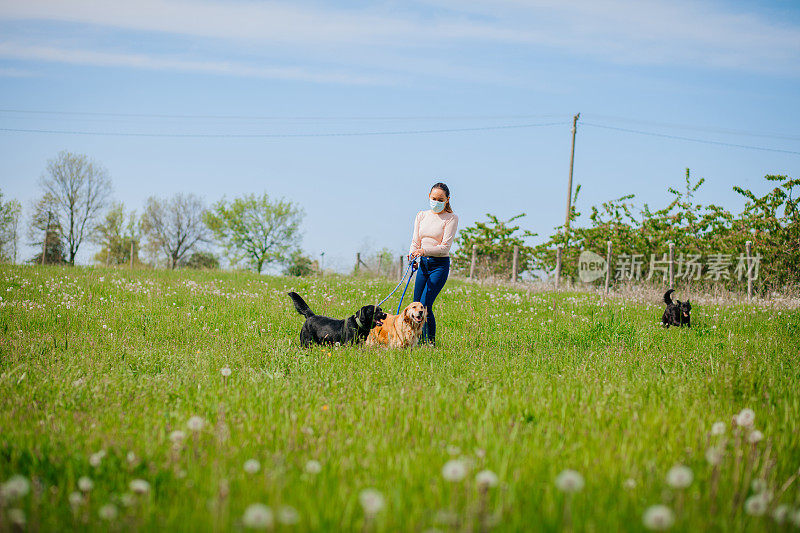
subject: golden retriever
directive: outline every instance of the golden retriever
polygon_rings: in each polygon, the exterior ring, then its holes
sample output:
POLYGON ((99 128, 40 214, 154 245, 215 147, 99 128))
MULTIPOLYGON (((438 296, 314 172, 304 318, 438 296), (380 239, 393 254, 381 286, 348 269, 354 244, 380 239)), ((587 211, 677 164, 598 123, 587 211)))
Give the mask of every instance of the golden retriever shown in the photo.
POLYGON ((381 325, 372 329, 366 341, 366 345, 371 346, 387 345, 393 348, 408 348, 416 345, 427 318, 427 310, 420 302, 414 302, 406 307, 399 315, 388 315, 383 320, 381 325))

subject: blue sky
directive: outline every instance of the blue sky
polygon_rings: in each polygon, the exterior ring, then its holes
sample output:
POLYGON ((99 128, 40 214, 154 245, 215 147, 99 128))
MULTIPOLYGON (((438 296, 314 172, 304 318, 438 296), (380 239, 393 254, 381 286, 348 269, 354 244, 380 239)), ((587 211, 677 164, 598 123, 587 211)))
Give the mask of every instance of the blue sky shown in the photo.
MULTIPOLYGON (((763 174, 799 175, 800 154, 691 142, 597 127, 603 126, 800 153, 800 10, 796 2, 644 1, 440 0, 392 2, 218 1, 143 0, 139 2, 0 0, 0 129, 85 132, 92 135, 0 131, 0 189, 29 206, 38 194, 37 181, 49 159, 62 149, 87 154, 110 170, 117 199, 140 211, 146 197, 193 191, 210 203, 222 197, 262 191, 298 202, 305 210, 303 249, 315 256, 324 251, 327 265, 348 268, 356 251, 387 247, 400 253, 406 249, 415 212, 426 207, 428 187, 436 180, 448 182, 463 227, 491 213, 507 218, 525 211, 524 227, 545 236, 564 219, 572 115, 580 111, 574 179, 583 186, 578 210, 629 193, 654 206, 666 201, 666 187, 681 185, 685 167, 707 180, 698 200, 738 209, 742 202, 730 188, 740 184, 764 192, 763 174), (423 131, 468 130, 431 133, 338 136, 326 134, 423 131)), ((88 245, 78 259, 88 263, 92 249, 88 245)))

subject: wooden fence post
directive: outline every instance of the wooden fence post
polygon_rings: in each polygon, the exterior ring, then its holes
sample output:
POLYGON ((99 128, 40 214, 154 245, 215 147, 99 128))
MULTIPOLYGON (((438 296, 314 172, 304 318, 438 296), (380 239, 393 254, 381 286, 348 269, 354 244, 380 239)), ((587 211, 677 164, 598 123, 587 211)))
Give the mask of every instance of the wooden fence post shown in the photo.
POLYGON ((559 287, 560 278, 562 265, 562 244, 558 244, 556 252, 556 260, 555 283, 555 288, 558 289, 559 287))
POLYGON ((355 273, 358 273, 360 269, 361 260, 360 256, 360 252, 357 252, 356 257, 355 269, 355 273))
POLYGON ((469 279, 474 279, 476 263, 477 259, 477 245, 473 243, 472 251, 472 255, 471 259, 469 279))
POLYGON ((512 271, 512 282, 517 282, 518 270, 519 245, 515 245, 513 248, 512 271))
POLYGON ((747 285, 748 299, 752 299, 752 262, 751 253, 752 241, 747 240, 745 244, 746 248, 747 268, 747 285))
POLYGON ((674 288, 674 243, 669 241, 669 288, 674 288))
POLYGON ((604 294, 607 295, 609 290, 610 282, 611 267, 612 247, 612 241, 608 240, 607 243, 606 269, 606 273, 604 289, 604 294))
POLYGON ((134 242, 132 238, 131 242, 130 261, 130 269, 133 269, 134 261, 134 242))
POLYGON ((400 254, 399 258, 398 267, 398 279, 402 279, 404 272, 404 256, 400 254))

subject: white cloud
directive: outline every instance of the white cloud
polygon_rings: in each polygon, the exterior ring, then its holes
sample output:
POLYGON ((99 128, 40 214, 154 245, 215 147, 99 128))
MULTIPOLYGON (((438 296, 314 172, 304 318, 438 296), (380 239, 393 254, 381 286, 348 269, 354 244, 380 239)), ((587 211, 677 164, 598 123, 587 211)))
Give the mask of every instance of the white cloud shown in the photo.
POLYGON ((201 61, 127 53, 112 53, 78 49, 70 49, 59 47, 30 45, 10 42, 0 42, 0 56, 13 59, 34 60, 93 66, 121 67, 206 73, 277 79, 335 83, 362 84, 382 83, 379 79, 342 73, 319 71, 296 67, 263 67, 231 62, 201 61))
MULTIPOLYGON (((718 3, 682 0, 421 0, 414 4, 376 4, 369 8, 347 9, 297 2, 142 0, 135 2, 110 2, 103 0, 0 0, 0 19, 57 21, 196 38, 207 48, 217 43, 238 53, 277 56, 297 64, 309 65, 321 60, 327 64, 348 65, 346 73, 317 74, 317 68, 257 67, 244 63, 154 57, 128 53, 90 52, 91 44, 69 52, 59 59, 55 49, 42 54, 51 60, 190 70, 241 75, 329 81, 373 78, 362 70, 437 75, 436 68, 414 68, 414 64, 440 63, 443 72, 468 73, 470 69, 480 70, 478 56, 502 59, 508 46, 516 53, 561 54, 619 64, 648 65, 671 65, 800 75, 800 27, 759 14, 737 11, 718 3)), ((501 61, 485 61, 500 74, 505 68, 501 61)), ((53 43, 34 43, 54 49, 53 43)))

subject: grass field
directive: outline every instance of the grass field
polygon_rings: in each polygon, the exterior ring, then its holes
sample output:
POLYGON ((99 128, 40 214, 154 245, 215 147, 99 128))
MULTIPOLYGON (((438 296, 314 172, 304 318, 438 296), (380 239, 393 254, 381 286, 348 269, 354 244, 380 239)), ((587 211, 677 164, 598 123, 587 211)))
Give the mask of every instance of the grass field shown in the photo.
POLYGON ((800 528, 800 492, 795 478, 800 466, 800 311, 758 305, 694 303, 692 330, 658 327, 662 306, 655 291, 632 298, 611 297, 602 307, 598 296, 586 293, 544 293, 450 281, 437 302, 438 347, 399 352, 352 347, 302 350, 297 339, 302 320, 284 293, 296 289, 317 313, 343 317, 390 292, 393 282, 346 278, 314 279, 272 278, 240 273, 167 272, 3 266, 0 275, 0 531, 19 527, 35 531, 95 530, 224 531, 262 525, 276 530, 359 531, 638 531, 674 520, 672 530, 776 531, 800 528))

